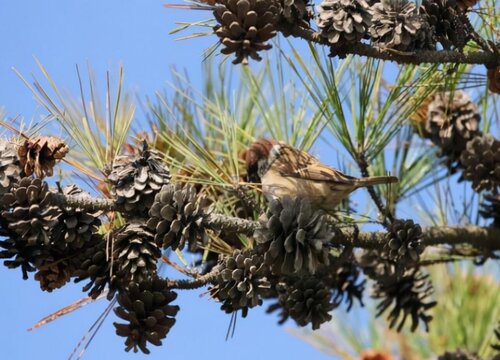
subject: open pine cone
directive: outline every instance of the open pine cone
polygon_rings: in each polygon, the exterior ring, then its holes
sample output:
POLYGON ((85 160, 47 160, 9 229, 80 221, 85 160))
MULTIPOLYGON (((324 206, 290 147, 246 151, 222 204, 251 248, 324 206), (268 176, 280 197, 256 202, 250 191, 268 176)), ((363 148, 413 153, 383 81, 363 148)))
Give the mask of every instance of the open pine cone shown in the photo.
POLYGON ((17 153, 17 148, 15 144, 10 141, 6 139, 0 139, 0 196, 10 189, 12 185, 20 180, 22 175, 22 169, 17 153))
POLYGON ((233 61, 234 64, 242 63, 247 65, 249 57, 257 61, 262 60, 258 51, 267 50, 273 47, 267 41, 274 37, 277 33, 277 26, 280 16, 280 5, 277 0, 222 0, 219 5, 214 11, 214 15, 218 23, 214 30, 220 41, 223 46, 221 53, 227 55, 235 53, 236 57, 233 61))
POLYGON ((367 35, 368 30, 371 24, 371 18, 372 16, 369 4, 364 0, 323 0, 317 8, 318 14, 317 23, 323 37, 327 38, 331 44, 338 44, 358 42, 367 35))
POLYGON ((31 176, 34 172, 37 177, 42 178, 45 176, 53 176, 53 169, 56 163, 65 157, 69 150, 69 147, 61 139, 54 137, 41 136, 25 140, 24 144, 18 148, 18 153, 22 167, 26 176, 31 176))

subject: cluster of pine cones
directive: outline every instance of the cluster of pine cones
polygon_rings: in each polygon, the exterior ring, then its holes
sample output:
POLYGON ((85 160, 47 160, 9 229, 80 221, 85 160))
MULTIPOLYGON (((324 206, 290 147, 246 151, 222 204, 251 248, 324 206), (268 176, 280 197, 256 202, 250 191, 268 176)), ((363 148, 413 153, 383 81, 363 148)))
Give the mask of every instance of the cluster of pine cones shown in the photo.
POLYGON ((464 91, 458 90, 451 92, 438 92, 423 103, 418 115, 413 117, 418 133, 424 137, 431 140, 440 150, 440 155, 445 159, 445 163, 451 172, 460 172, 462 181, 470 182, 474 191, 486 193, 485 200, 481 214, 486 218, 492 218, 496 227, 500 222, 500 141, 490 134, 485 134, 481 131, 479 126, 481 118, 477 106, 464 91))
POLYGON ((262 60, 258 52, 272 48, 269 42, 280 31, 286 36, 299 28, 311 29, 310 20, 315 19, 320 35, 326 43, 333 47, 363 42, 383 49, 388 48, 400 51, 410 51, 422 49, 435 50, 438 42, 443 49, 461 50, 471 37, 471 28, 466 12, 477 1, 453 0, 423 0, 420 6, 408 0, 322 0, 315 10, 311 0, 216 0, 213 9, 217 24, 214 31, 223 47, 221 52, 226 55, 234 53, 236 57, 232 63, 248 63, 248 58, 262 60))

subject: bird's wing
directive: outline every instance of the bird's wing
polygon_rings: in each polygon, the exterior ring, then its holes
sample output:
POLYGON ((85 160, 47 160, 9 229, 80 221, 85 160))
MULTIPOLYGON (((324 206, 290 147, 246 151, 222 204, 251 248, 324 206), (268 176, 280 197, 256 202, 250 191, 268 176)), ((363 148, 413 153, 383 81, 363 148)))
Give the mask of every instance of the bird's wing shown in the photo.
POLYGON ((279 152, 271 166, 283 176, 288 177, 292 177, 305 179, 313 181, 318 181, 345 184, 352 184, 355 182, 356 178, 346 175, 335 169, 321 163, 314 157, 308 153, 294 148, 284 144, 280 144, 279 152))

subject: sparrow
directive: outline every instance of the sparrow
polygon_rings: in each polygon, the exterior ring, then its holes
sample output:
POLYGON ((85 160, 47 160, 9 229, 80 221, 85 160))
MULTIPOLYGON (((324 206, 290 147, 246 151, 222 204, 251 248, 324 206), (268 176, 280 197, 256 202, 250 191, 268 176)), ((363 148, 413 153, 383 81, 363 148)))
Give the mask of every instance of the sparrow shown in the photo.
POLYGON ((283 142, 267 139, 259 139, 250 146, 244 154, 247 173, 247 181, 261 184, 263 193, 268 200, 288 196, 309 199, 313 206, 331 213, 341 201, 357 188, 398 182, 398 178, 393 176, 378 176, 359 178, 346 175, 339 171, 322 163, 310 154, 290 146, 283 142))

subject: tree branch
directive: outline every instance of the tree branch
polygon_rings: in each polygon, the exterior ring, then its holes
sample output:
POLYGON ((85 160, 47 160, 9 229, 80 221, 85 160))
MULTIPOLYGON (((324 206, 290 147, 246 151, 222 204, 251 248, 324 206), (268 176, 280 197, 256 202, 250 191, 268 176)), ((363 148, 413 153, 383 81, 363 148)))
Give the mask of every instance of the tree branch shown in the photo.
POLYGON ((318 32, 300 27, 296 26, 282 29, 285 34, 289 34, 295 37, 300 38, 319 44, 329 46, 332 54, 341 57, 351 54, 386 60, 393 61, 403 64, 412 64, 435 63, 439 64, 446 63, 477 64, 482 64, 489 68, 500 65, 500 58, 497 53, 486 51, 482 51, 463 53, 457 51, 441 50, 420 50, 413 52, 402 52, 387 48, 382 48, 359 43, 337 45, 333 46, 318 32))

